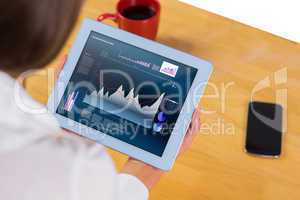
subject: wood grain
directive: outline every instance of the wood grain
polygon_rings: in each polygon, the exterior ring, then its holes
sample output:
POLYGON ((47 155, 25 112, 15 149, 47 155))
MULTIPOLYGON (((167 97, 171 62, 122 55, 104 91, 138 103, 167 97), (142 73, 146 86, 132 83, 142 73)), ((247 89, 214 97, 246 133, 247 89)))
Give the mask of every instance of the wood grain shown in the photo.
MULTIPOLYGON (((151 192, 150 199, 161 200, 178 200, 231 199, 280 200, 285 199, 296 200, 300 199, 300 124, 300 95, 300 45, 228 19, 178 2, 174 0, 162 0, 162 13, 158 41, 170 46, 211 61, 214 66, 214 71, 200 106, 205 111, 201 115, 202 128, 190 150, 178 159, 174 167, 151 192), (244 146, 247 105, 251 97, 256 100, 274 102, 281 93, 284 97, 279 101, 285 104, 286 126, 283 145, 283 154, 278 160, 260 158, 247 155, 244 151, 244 146), (266 78, 270 78, 271 86, 253 94, 254 87, 266 78), (275 81, 275 74, 281 73, 282 78, 287 72, 287 80, 277 85, 275 81), (287 101, 284 96, 287 91, 287 101)), ((100 13, 114 10, 115 1, 105 0, 88 0, 85 4, 75 29, 59 56, 67 53, 84 17, 94 18, 100 13)), ((27 90, 39 101, 45 104, 52 85, 47 82, 47 70, 27 80, 27 90)), ((119 169, 127 158, 122 154, 109 150, 119 169)), ((54 61, 46 69, 56 66, 58 61, 54 61)))

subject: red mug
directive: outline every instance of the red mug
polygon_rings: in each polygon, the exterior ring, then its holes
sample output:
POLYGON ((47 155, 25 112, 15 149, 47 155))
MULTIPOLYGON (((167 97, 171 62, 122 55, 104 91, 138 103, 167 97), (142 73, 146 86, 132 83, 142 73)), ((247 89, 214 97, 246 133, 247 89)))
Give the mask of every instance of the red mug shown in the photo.
POLYGON ((97 18, 97 21, 102 21, 106 19, 110 19, 117 23, 120 29, 126 30, 127 31, 144 37, 153 40, 156 38, 158 30, 160 15, 161 8, 159 0, 120 0, 118 3, 116 8, 117 12, 113 14, 111 13, 105 13, 101 15, 97 18), (126 9, 129 9, 137 6, 141 6, 146 7, 150 9, 154 12, 154 14, 148 18, 144 19, 132 19, 125 16, 123 14, 126 9))

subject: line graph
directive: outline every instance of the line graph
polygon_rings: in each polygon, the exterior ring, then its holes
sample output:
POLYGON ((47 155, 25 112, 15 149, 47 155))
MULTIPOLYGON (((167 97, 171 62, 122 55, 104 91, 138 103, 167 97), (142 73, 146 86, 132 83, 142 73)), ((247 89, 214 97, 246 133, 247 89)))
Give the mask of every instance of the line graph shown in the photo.
POLYGON ((107 91, 104 95, 105 88, 102 87, 99 92, 93 91, 90 95, 86 95, 83 100, 83 102, 88 104, 92 106, 113 114, 117 115, 120 117, 131 121, 147 128, 151 128, 153 120, 165 95, 164 93, 160 95, 158 99, 150 106, 141 106, 139 102, 139 95, 134 96, 134 88, 131 89, 127 96, 125 96, 125 92, 122 85, 112 94, 109 96, 107 91))

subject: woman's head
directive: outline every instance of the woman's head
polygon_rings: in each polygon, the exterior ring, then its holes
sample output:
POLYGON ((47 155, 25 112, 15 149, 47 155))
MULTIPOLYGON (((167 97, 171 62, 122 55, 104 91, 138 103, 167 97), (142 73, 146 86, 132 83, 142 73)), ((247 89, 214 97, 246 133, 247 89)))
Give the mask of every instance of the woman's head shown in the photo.
POLYGON ((25 71, 30 68, 38 68, 46 64, 54 58, 61 48, 68 36, 77 18, 83 0, 1 0, 0 5, 0 69, 9 70, 25 71))

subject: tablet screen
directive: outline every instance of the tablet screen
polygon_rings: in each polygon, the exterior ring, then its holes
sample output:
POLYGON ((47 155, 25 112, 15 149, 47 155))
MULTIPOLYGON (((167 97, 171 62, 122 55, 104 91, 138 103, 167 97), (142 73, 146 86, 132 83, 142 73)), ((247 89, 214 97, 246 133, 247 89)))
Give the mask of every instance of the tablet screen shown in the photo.
POLYGON ((89 36, 84 48, 57 109, 57 113, 75 121, 137 147, 158 156, 162 156, 173 129, 175 125, 190 88, 197 72, 197 69, 156 54, 131 45, 107 36, 92 31, 89 36))

